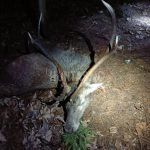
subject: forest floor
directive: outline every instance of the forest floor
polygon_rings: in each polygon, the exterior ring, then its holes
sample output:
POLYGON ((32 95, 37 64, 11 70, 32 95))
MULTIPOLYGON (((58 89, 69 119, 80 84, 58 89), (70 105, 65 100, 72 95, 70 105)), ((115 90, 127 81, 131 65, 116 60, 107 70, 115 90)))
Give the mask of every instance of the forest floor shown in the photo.
MULTIPOLYGON (((104 63, 94 74, 97 82, 103 83, 103 88, 98 90, 92 94, 90 104, 85 113, 83 118, 83 122, 96 131, 96 135, 93 139, 92 143, 88 148, 92 150, 96 149, 107 150, 150 150, 150 2, 140 2, 133 4, 124 4, 120 7, 123 13, 122 17, 117 19, 117 31, 120 37, 119 50, 104 63)), ((42 90, 20 96, 6 97, 0 99, 0 150, 23 150, 21 149, 33 150, 64 149, 62 145, 63 123, 64 125, 63 118, 64 116, 62 107, 52 108, 46 105, 43 101, 51 96, 51 90, 42 90)), ((0 58, 1 63, 0 67, 4 67, 9 61, 20 55, 19 50, 25 51, 22 35, 28 29, 32 30, 31 24, 27 22, 23 22, 15 16, 14 18, 9 18, 5 17, 0 24, 1 39, 0 48, 2 54, 0 58)), ((86 35, 91 41, 96 54, 95 60, 98 60, 106 47, 111 33, 111 24, 110 19, 106 12, 100 11, 91 16, 82 16, 73 29, 80 31, 86 35)), ((58 45, 65 44, 66 40, 64 35, 60 36, 60 32, 53 32, 50 38, 52 38, 55 34, 54 42, 58 45)), ((74 47, 80 47, 78 42, 80 38, 70 44, 74 47)))

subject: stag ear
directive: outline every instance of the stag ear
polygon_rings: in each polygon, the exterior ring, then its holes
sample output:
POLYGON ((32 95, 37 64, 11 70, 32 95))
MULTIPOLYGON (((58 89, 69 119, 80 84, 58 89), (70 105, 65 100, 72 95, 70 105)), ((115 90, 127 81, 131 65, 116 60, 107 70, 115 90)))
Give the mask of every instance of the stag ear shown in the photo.
POLYGON ((90 84, 86 85, 87 91, 86 89, 86 93, 90 94, 91 93, 97 90, 97 89, 102 87, 102 83, 93 83, 95 84, 90 84))

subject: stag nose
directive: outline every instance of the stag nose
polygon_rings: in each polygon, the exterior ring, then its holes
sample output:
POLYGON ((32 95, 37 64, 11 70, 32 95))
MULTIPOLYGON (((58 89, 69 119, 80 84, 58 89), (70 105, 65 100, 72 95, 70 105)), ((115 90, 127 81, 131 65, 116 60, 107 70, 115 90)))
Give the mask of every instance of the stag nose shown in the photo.
POLYGON ((68 133, 72 133, 73 132, 73 128, 71 127, 65 126, 64 129, 65 132, 68 133))
POLYGON ((68 123, 66 125, 65 123, 64 130, 66 133, 72 133, 76 131, 77 131, 78 128, 80 123, 76 124, 78 123, 73 124, 71 123, 72 124, 68 123))

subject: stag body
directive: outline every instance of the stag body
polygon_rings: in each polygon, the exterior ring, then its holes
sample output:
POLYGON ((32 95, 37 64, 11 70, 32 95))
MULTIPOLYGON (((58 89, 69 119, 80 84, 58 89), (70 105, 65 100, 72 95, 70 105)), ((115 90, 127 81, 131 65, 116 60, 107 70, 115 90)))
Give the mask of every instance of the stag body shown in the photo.
MULTIPOLYGON (((55 65, 40 53, 34 53, 30 54, 24 55, 18 58, 9 64, 3 72, 3 78, 1 78, 0 83, 0 95, 8 96, 21 94, 26 92, 31 91, 38 89, 56 88, 58 83, 58 75, 57 70, 55 65)), ((88 67, 91 62, 89 54, 89 52, 82 54, 70 49, 66 50, 56 48, 49 50, 49 55, 53 56, 61 66, 65 74, 66 78, 68 82, 77 82, 88 67)))

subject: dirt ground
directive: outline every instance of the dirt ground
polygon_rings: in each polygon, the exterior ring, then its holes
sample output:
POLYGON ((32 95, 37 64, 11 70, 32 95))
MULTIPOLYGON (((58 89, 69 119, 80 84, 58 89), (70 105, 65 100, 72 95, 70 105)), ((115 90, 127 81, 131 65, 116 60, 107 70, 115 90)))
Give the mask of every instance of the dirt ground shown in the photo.
MULTIPOLYGON (((90 104, 85 113, 82 121, 95 130, 97 134, 93 140, 91 145, 89 145, 89 149, 94 150, 150 150, 150 18, 150 2, 145 3, 125 4, 121 7, 124 15, 117 20, 118 28, 118 33, 120 37, 120 45, 119 50, 104 63, 95 73, 92 79, 97 82, 103 83, 103 88, 98 90, 92 94, 90 104), (139 19, 143 17, 147 17, 146 21, 139 19)), ((18 97, 17 96, 1 98, 0 101, 0 150, 23 150, 21 149, 31 150, 64 149, 61 143, 61 136, 63 133, 63 112, 62 108, 52 108, 44 103, 43 102, 52 95, 50 90, 43 91, 41 90, 18 97)), ((107 44, 109 38, 111 34, 111 26, 109 17, 104 11, 98 11, 95 15, 86 17, 86 16, 81 17, 81 18, 76 29, 84 33, 92 42, 96 55, 96 61, 100 57, 107 44)), ((16 16, 16 24, 13 25, 8 23, 5 25, 5 19, 1 22, 0 31, 2 33, 1 50, 6 51, 10 54, 8 58, 2 51, 1 63, 1 67, 9 61, 20 55, 18 52, 21 48, 24 52, 23 38, 18 38, 21 37, 25 29, 32 28, 28 22, 21 22, 16 16)), ((75 42, 74 46, 78 46, 78 42, 75 42)), ((55 39, 59 41, 60 37, 55 39)), ((60 45, 62 41, 56 44, 60 45)))
POLYGON ((141 57, 137 54, 116 54, 111 58, 99 69, 95 75, 97 79, 97 82, 102 82, 104 85, 103 89, 98 90, 93 94, 92 98, 90 105, 86 111, 84 119, 88 122, 89 126, 95 128, 98 134, 99 134, 96 140, 98 144, 99 148, 98 149, 102 148, 109 149, 141 149, 140 146, 144 149, 149 149, 147 143, 149 140, 149 108, 150 102, 149 104, 150 91, 149 87, 150 83, 149 76, 149 60, 144 57, 141 57), (128 63, 125 61, 129 60, 132 62, 128 63))

